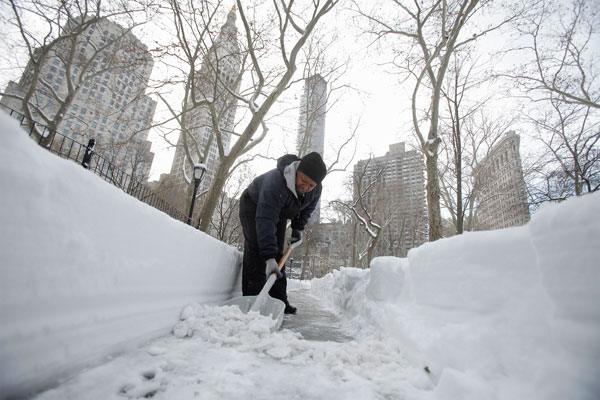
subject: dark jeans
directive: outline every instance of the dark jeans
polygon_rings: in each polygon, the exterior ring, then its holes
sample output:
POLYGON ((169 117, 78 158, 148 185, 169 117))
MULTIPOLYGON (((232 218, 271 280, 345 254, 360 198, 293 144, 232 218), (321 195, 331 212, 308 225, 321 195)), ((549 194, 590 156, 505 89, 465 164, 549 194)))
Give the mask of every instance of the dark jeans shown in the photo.
MULTIPOLYGON (((243 268, 242 273, 242 292, 244 296, 258 295, 266 281, 265 266, 265 262, 259 254, 259 245, 257 240, 255 214, 256 212, 256 206, 245 190, 240 199, 240 219, 243 231, 244 237, 243 268)), ((269 293, 274 298, 280 299, 287 305, 288 303, 286 290, 287 286, 285 267, 281 270, 283 277, 276 280, 269 293)), ((278 222, 276 231, 278 247, 278 253, 276 259, 278 262, 282 256, 285 239, 285 235, 287 220, 283 219, 278 222)))

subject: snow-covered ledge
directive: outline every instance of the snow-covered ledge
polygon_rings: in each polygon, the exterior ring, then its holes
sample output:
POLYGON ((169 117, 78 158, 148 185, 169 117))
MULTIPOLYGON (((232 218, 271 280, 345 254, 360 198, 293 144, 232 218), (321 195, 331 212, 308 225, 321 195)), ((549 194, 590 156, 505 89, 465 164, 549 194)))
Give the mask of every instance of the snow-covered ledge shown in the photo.
POLYGON ((129 196, 73 162, 61 159, 39 147, 19 128, 17 122, 0 111, 0 185, 2 192, 0 201, 0 397, 22 394, 40 389, 78 369, 161 334, 167 334, 177 321, 181 309, 189 302, 216 303, 239 294, 241 255, 237 250, 204 234, 129 196))

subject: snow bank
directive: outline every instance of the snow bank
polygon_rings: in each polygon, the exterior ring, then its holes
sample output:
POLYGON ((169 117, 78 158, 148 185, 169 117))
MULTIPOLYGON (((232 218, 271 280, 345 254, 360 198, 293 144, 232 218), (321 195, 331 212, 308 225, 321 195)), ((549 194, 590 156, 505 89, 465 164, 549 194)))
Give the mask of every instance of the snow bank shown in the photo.
POLYGON ((409 252, 408 260, 389 257, 373 259, 370 271, 343 269, 313 282, 312 291, 355 318, 357 329, 379 329, 399 340, 407 357, 429 369, 436 384, 435 393, 438 399, 569 399, 592 400, 600 393, 600 305, 600 194, 592 194, 557 205, 546 205, 527 226, 496 231, 470 233, 426 244, 409 252))
POLYGON ((181 307, 191 302, 217 302, 237 294, 241 257, 236 250, 134 199, 73 162, 60 159, 39 147, 5 113, 0 113, 0 126, 4 127, 0 140, 0 228, 0 397, 38 389, 73 371, 116 351, 138 344, 144 340, 169 331, 177 320, 181 307))

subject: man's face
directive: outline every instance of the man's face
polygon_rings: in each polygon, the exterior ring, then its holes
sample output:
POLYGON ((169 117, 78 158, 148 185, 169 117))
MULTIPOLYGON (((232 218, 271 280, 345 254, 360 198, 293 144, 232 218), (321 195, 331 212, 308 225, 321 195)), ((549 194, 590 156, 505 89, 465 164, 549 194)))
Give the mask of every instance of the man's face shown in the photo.
POLYGON ((309 192, 317 186, 316 182, 301 171, 297 171, 296 178, 296 189, 299 194, 304 194, 309 192))

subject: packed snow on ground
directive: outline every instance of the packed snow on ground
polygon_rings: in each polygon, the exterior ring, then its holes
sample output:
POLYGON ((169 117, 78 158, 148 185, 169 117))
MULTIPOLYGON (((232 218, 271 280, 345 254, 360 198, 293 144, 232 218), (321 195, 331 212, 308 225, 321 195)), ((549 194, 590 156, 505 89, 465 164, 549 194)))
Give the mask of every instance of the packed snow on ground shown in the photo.
MULTIPOLYGON (((8 202, 2 195, 2 227, 0 356, 2 372, 15 368, 35 377, 34 359, 44 359, 55 343, 50 338, 55 329, 75 332, 70 343, 57 347, 64 356, 54 365, 79 364, 68 354, 70 346, 96 348, 98 315, 114 309, 114 304, 127 304, 114 288, 118 268, 107 267, 115 256, 120 268, 138 271, 141 280, 154 289, 145 291, 147 301, 157 306, 166 301, 173 316, 170 332, 152 340, 136 333, 137 347, 83 369, 77 374, 64 374, 61 384, 39 394, 37 399, 109 399, 140 398, 173 399, 277 399, 479 399, 587 400, 598 399, 600 362, 600 195, 590 195, 542 208, 527 226, 490 232, 470 233, 424 245, 411 251, 407 259, 385 257, 374 259, 369 270, 346 268, 310 282, 290 281, 290 297, 305 289, 345 320, 351 341, 341 343, 304 340, 296 331, 272 331, 272 320, 253 313, 243 315, 237 308, 214 306, 216 296, 209 296, 193 266, 181 273, 195 277, 182 288, 199 285, 197 300, 182 299, 175 313, 171 297, 165 301, 165 266, 148 268, 133 261, 147 251, 160 260, 168 259, 175 246, 161 252, 158 240, 140 232, 123 210, 113 205, 101 218, 117 213, 119 235, 127 236, 133 253, 128 258, 124 249, 112 255, 108 249, 118 244, 111 237, 94 234, 94 248, 104 248, 102 269, 81 264, 77 273, 52 260, 54 275, 39 266, 51 247, 57 247, 67 260, 73 256, 63 242, 80 222, 83 206, 71 200, 76 191, 65 181, 61 190, 50 192, 57 183, 55 162, 36 153, 44 167, 37 185, 45 185, 37 201, 27 206, 47 210, 70 204, 72 212, 43 217, 43 211, 20 212, 22 182, 14 176, 34 159, 8 158, 15 166, 5 166, 8 155, 1 153, 0 177, 3 188, 18 188, 8 202), (27 234, 42 238, 56 237, 54 245, 39 248, 18 243, 27 234), (53 287, 52 293, 67 293, 54 309, 39 303, 48 300, 46 285, 53 287), (19 346, 24 337, 38 345, 5 357, 12 344, 19 346), (11 238, 4 222, 9 220, 17 239, 11 238), (87 290, 108 295, 85 298, 87 290), (26 229, 11 219, 16 214, 26 229), (77 320, 79 315, 89 315, 89 321, 77 320), (75 284, 85 285, 82 290, 72 289, 75 284), (88 328, 84 336, 80 325, 88 328), (78 323, 69 326, 71 317, 78 323)), ((190 239, 205 252, 195 259, 199 263, 219 248, 203 244, 214 240, 187 229, 175 238, 190 246, 190 239)), ((91 185, 98 179, 71 162, 61 161, 64 170, 91 185)), ((137 332, 146 329, 146 311, 137 307, 128 314, 137 332)), ((13 152, 36 147, 28 141, 2 138, 2 145, 13 152)), ((225 280, 211 282, 215 293, 226 293, 233 286, 225 280)), ((133 201, 128 206, 133 214, 148 208, 133 201)), ((114 190, 104 184, 95 195, 114 190)), ((136 291, 132 283, 121 288, 136 291)), ((153 230, 154 219, 144 229, 153 230)), ((0 394, 8 384, 3 379, 0 394)), ((214 280, 212 269, 207 275, 214 280)))

